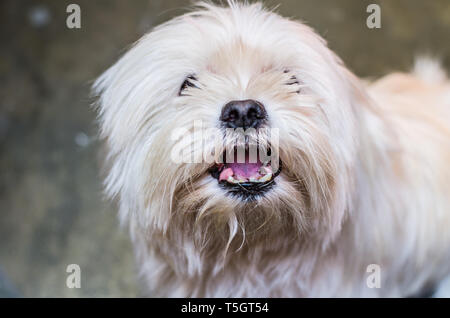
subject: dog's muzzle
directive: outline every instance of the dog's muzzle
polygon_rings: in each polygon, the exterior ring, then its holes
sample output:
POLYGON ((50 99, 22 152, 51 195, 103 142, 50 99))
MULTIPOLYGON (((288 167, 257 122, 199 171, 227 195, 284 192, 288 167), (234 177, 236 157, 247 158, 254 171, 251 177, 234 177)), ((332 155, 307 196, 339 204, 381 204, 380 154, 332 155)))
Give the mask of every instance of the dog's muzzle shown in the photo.
MULTIPOLYGON (((267 154, 263 157, 257 150, 257 158, 251 158, 248 143, 245 147, 239 148, 235 148, 222 154, 222 162, 214 164, 210 169, 210 173, 212 177, 218 180, 220 186, 229 192, 244 199, 255 199, 269 190, 275 185, 275 178, 281 173, 281 161, 279 160, 275 170, 270 159, 271 150, 269 149, 267 154), (240 152, 240 160, 238 160, 238 152, 240 152), (263 162, 260 158, 267 158, 263 162)), ((253 128, 257 129, 267 121, 267 113, 263 105, 259 102, 253 100, 231 101, 223 107, 220 119, 225 128, 242 128, 245 130, 249 128, 253 128)))

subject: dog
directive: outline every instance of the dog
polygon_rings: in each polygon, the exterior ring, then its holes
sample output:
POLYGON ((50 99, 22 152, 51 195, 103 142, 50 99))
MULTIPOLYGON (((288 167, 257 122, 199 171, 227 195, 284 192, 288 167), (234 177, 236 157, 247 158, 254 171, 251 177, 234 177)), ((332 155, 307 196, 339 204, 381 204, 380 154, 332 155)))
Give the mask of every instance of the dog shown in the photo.
POLYGON ((259 3, 251 4, 229 1, 224 7, 202 2, 192 10, 157 27, 141 39, 94 83, 101 138, 107 147, 105 189, 108 197, 117 200, 120 220, 129 229, 141 275, 151 296, 180 297, 410 297, 436 290, 450 271, 450 83, 439 64, 429 59, 419 59, 412 73, 394 73, 370 83, 355 77, 310 27, 267 10, 259 3), (213 129, 216 134, 199 134, 193 122, 201 122, 202 130, 213 129), (180 149, 192 160, 176 160, 175 148, 180 149), (250 162, 249 149, 256 147, 259 158, 250 162), (200 154, 208 153, 213 160, 198 160, 200 154), (245 157, 236 160, 238 150, 245 157))

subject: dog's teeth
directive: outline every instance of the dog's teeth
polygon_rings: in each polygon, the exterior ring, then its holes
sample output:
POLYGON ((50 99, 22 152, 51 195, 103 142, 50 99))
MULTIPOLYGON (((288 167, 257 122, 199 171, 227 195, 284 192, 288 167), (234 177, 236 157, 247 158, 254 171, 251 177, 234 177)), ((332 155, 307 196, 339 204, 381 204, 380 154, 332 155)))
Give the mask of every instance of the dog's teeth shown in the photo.
POLYGON ((269 166, 262 166, 259 170, 259 172, 261 175, 272 174, 273 172, 271 167, 269 166))
POLYGON ((231 176, 229 176, 227 180, 227 182, 235 184, 241 183, 246 181, 242 179, 240 179, 238 180, 231 176))
POLYGON ((227 182, 231 183, 235 183, 236 180, 231 176, 230 175, 227 179, 227 182))
POLYGON ((272 179, 272 173, 267 173, 267 174, 263 176, 259 179, 258 178, 258 182, 262 182, 261 183, 269 181, 272 179))
MULTIPOLYGON (((232 176, 229 176, 226 181, 230 183, 237 184, 241 183, 245 183, 249 181, 249 180, 245 179, 247 178, 242 178, 242 177, 238 179, 236 179, 232 176)), ((257 182, 256 180, 252 182, 257 182)))

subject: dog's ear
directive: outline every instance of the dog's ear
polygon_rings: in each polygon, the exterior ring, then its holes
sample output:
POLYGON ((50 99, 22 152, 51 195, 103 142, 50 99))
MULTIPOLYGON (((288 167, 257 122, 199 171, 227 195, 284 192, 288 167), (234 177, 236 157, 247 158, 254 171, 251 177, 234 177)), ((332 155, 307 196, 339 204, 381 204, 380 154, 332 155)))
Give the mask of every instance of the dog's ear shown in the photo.
MULTIPOLYGON (((107 177, 104 182, 106 195, 111 198, 118 197, 121 219, 126 220, 128 213, 135 211, 146 211, 140 214, 144 219, 141 224, 152 221, 151 217, 145 218, 145 213, 150 214, 149 194, 161 178, 154 176, 161 172, 154 159, 156 152, 161 157, 168 157, 165 152, 169 152, 171 147, 166 147, 172 123, 174 102, 178 97, 178 92, 188 70, 184 69, 185 54, 180 54, 179 39, 173 29, 160 26, 142 38, 112 66, 97 79, 92 87, 93 93, 97 99, 95 106, 97 112, 101 138, 105 143, 107 150, 106 163, 108 167, 107 177)), ((170 199, 151 202, 156 211, 166 211, 165 207, 160 209, 154 206, 169 204, 170 199)), ((163 217, 158 217, 158 224, 164 224, 163 217)))
MULTIPOLYGON (((373 105, 364 83, 347 68, 339 57, 326 45, 326 41, 309 27, 301 23, 293 22, 290 26, 293 31, 291 38, 295 38, 297 42, 291 47, 298 55, 298 65, 309 94, 317 97, 317 109, 320 109, 320 114, 314 123, 320 128, 319 130, 325 137, 320 149, 327 149, 321 158, 325 162, 329 160, 325 166, 319 163, 317 155, 320 151, 310 152, 310 162, 317 162, 316 176, 310 180, 310 196, 317 199, 317 210, 324 216, 314 225, 323 237, 324 242, 331 242, 338 234, 355 197, 353 186, 358 173, 358 155, 360 144, 361 134, 365 133, 368 121, 375 122, 368 117, 374 117, 371 110, 373 105)), ((311 144, 315 144, 318 140, 313 140, 311 144)))
POLYGON ((163 107, 172 96, 176 96, 180 85, 178 77, 174 79, 170 72, 170 57, 166 58, 164 45, 159 42, 161 36, 150 33, 141 39, 123 56, 97 79, 93 85, 93 93, 97 99, 95 104, 101 131, 101 136, 110 140, 115 152, 119 151, 135 140, 137 134, 142 133, 142 126, 150 126, 146 124, 159 109, 163 107))
POLYGON ((127 123, 131 124, 132 114, 136 112, 132 105, 133 100, 132 95, 138 82, 135 71, 130 71, 130 67, 134 68, 136 63, 132 57, 134 55, 133 48, 101 75, 94 83, 92 87, 92 93, 96 99, 94 106, 97 112, 100 129, 100 134, 103 139, 110 140, 109 144, 118 151, 124 147, 127 141, 127 130, 130 132, 134 129, 126 129, 127 123))

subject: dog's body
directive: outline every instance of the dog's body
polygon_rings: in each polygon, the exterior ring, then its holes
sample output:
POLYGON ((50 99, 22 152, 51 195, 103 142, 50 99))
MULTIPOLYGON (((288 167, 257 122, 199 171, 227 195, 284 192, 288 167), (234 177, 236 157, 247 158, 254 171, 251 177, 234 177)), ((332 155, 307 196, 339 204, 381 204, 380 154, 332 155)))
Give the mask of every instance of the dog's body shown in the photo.
POLYGON ((102 135, 107 142, 111 167, 106 181, 107 194, 118 198, 121 218, 129 225, 140 267, 153 295, 176 296, 262 297, 271 296, 415 296, 431 288, 450 274, 450 83, 434 63, 423 61, 415 74, 393 74, 367 86, 349 72, 314 32, 302 24, 284 19, 255 5, 240 5, 232 2, 229 9, 203 4, 202 9, 175 19, 159 27, 139 41, 124 57, 96 82, 96 91, 100 96, 99 107, 102 135), (233 186, 209 173, 211 165, 206 163, 172 163, 170 157, 177 140, 170 139, 172 130, 200 119, 208 127, 217 127, 223 106, 231 100, 257 100, 266 113, 264 126, 279 128, 279 154, 283 170, 270 181, 270 190, 246 198, 226 190, 233 186))

